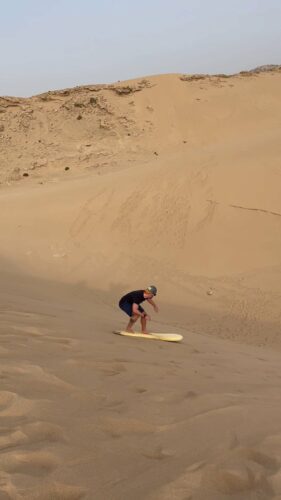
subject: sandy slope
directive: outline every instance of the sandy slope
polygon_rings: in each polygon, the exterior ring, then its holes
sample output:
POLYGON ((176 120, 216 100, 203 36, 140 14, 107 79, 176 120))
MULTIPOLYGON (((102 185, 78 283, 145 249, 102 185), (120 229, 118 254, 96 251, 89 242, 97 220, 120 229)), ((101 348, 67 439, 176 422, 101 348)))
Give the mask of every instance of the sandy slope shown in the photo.
POLYGON ((0 433, 0 499, 130 499, 277 499, 281 493, 280 456, 281 429, 280 380, 281 261, 280 70, 265 73, 195 79, 180 75, 169 75, 106 86, 92 86, 49 93, 29 99, 0 98, 0 183, 1 275, 0 354, 1 358, 0 433), (157 331, 178 331, 186 337, 180 346, 113 337, 111 331, 123 325, 123 319, 116 306, 120 294, 152 282, 158 285, 161 313, 150 326, 157 331))
POLYGON ((20 178, 26 187, 33 182, 57 181, 58 185, 31 191, 1 192, 1 223, 9 226, 2 251, 10 254, 11 240, 20 238, 27 240, 18 257, 41 243, 45 248, 46 260, 50 261, 50 247, 60 246, 59 253, 67 254, 68 262, 79 267, 79 277, 90 272, 87 264, 83 274, 82 260, 96 259, 100 248, 109 266, 113 259, 117 269, 123 264, 128 267, 127 254, 132 254, 131 265, 143 257, 144 250, 149 247, 152 251, 148 262, 158 261, 162 271, 170 261, 171 267, 196 275, 221 276, 249 272, 280 265, 280 152, 280 88, 281 72, 255 76, 205 79, 197 81, 186 81, 178 75, 150 78, 137 92, 133 84, 120 86, 123 90, 129 88, 129 94, 116 94, 116 89, 81 89, 23 100, 19 104, 2 106, 3 123, 1 173, 3 182, 13 183, 11 169, 22 169, 22 163, 31 178, 20 178), (77 177, 78 170, 84 172, 82 179, 61 186, 62 177, 77 177), (109 115, 108 130, 99 127, 102 113, 109 115), (46 164, 38 168, 32 163, 46 154, 46 164), (23 117, 32 116, 25 129, 20 126, 23 117), (64 167, 75 164, 74 172, 61 170, 61 162, 64 167), (87 159, 80 155, 81 148, 87 149, 87 159), (95 161, 102 156, 107 161, 102 165, 95 161), (36 218, 29 219, 36 203, 36 218), (39 103, 42 108, 42 116, 36 114, 39 103), (76 257, 72 247, 79 247, 76 257), (97 107, 96 100, 104 106, 97 107))
MULTIPOLYGON (((87 290, 81 286, 60 285, 2 272, 0 337, 1 375, 0 410, 1 433, 0 438, 1 460, 0 490, 3 498, 32 500, 121 499, 210 499, 214 500, 279 498, 276 494, 281 494, 280 455, 281 434, 280 405, 280 353, 269 349, 246 346, 193 333, 179 327, 172 329, 185 335, 182 345, 121 338, 111 334, 111 326, 121 326, 121 315, 109 303, 108 294, 87 290)), ((154 329, 167 332, 172 328, 167 321, 163 323, 154 322, 154 329)))

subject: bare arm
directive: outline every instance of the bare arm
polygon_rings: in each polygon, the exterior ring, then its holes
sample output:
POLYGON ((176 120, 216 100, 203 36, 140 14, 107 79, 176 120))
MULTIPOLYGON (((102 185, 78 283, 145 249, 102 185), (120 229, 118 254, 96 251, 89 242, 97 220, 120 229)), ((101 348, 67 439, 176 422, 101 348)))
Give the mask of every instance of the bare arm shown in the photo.
POLYGON ((147 302, 154 308, 155 312, 158 312, 159 310, 158 306, 157 306, 153 300, 154 299, 147 299, 147 302))

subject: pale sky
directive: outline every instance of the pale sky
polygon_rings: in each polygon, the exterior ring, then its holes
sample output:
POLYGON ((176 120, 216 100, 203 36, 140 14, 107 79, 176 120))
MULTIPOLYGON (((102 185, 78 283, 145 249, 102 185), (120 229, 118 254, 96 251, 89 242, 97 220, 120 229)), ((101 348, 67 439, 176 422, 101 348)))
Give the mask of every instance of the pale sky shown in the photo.
POLYGON ((281 0, 0 0, 0 95, 28 96, 50 90, 86 84, 105 83, 162 73, 232 73, 266 64, 281 64, 281 0))

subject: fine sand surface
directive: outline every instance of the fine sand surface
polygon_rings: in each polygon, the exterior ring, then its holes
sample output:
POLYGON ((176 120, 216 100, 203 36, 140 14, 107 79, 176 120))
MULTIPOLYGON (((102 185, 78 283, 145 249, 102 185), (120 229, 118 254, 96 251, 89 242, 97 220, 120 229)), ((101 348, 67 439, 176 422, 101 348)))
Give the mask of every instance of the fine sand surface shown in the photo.
POLYGON ((239 500, 281 499, 281 304, 281 73, 279 69, 258 74, 194 77, 183 75, 163 75, 107 86, 89 86, 48 93, 28 99, 0 97, 0 381, 0 499, 19 500, 239 500), (152 315, 151 331, 181 333, 185 339, 179 344, 125 338, 112 334, 113 330, 124 328, 126 319, 116 306, 122 293, 156 283, 160 313, 152 315))

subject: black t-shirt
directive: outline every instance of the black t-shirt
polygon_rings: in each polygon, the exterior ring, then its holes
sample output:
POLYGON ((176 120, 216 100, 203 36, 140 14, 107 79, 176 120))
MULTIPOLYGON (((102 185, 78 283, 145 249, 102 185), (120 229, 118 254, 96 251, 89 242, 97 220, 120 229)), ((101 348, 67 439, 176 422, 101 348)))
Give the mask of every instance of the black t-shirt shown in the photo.
POLYGON ((126 302, 130 304, 134 304, 132 303, 138 304, 138 305, 146 300, 144 297, 144 290, 136 290, 138 291, 134 291, 130 292, 122 297, 120 300, 120 304, 126 302))

